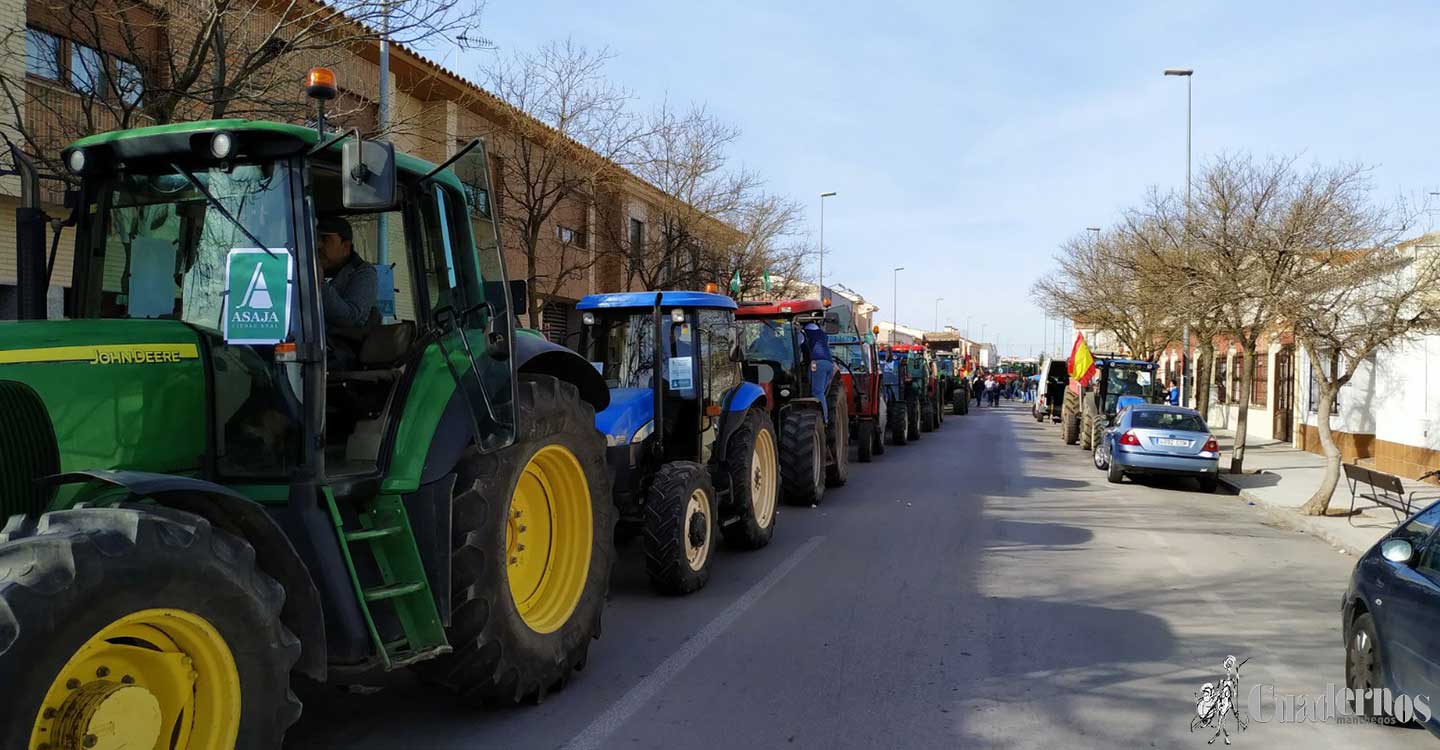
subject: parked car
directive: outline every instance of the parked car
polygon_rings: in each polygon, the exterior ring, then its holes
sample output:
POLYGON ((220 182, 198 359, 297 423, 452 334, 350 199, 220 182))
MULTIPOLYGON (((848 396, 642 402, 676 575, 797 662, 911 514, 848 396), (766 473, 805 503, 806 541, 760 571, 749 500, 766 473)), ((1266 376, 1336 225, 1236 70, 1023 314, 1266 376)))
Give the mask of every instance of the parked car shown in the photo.
MULTIPOLYGON (((1392 698, 1426 696, 1430 716, 1417 716, 1412 712, 1411 719, 1422 721, 1431 732, 1440 737, 1440 720, 1435 715, 1440 706, 1440 612, 1440 536, 1435 532, 1440 525, 1440 501, 1409 518, 1368 550, 1355 565, 1341 607, 1346 653, 1346 687, 1352 689, 1389 688, 1392 698)), ((1369 704, 1356 707, 1370 716, 1386 715, 1385 705, 1369 704)), ((1398 720, 1407 718, 1392 704, 1389 714, 1398 720)))
POLYGON ((1126 403, 1130 399, 1139 402, 1138 397, 1121 397, 1121 411, 1092 450, 1095 468, 1107 471, 1108 482, 1120 483, 1126 475, 1164 475, 1195 477, 1203 492, 1212 492, 1217 488, 1219 455, 1218 443, 1197 411, 1175 406, 1141 403, 1126 403))

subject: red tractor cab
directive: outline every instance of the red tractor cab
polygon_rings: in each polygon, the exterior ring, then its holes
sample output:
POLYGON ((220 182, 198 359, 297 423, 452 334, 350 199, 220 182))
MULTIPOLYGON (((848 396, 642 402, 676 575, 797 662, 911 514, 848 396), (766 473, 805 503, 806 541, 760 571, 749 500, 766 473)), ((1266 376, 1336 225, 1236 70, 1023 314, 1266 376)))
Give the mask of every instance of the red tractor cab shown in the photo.
POLYGON ((804 326, 814 322, 826 334, 839 332, 838 316, 828 312, 820 300, 789 300, 773 302, 741 302, 736 315, 744 361, 744 378, 765 390, 773 424, 777 426, 780 444, 779 457, 782 493, 787 503, 799 505, 820 503, 826 486, 842 486, 848 479, 849 403, 840 377, 832 377, 825 392, 825 409, 813 394, 812 381, 820 367, 805 352, 804 326))
POLYGON ((868 337, 852 332, 829 335, 829 342, 837 367, 837 376, 842 380, 843 392, 847 395, 850 418, 850 439, 858 446, 858 460, 863 463, 871 461, 873 456, 884 452, 884 438, 885 418, 880 365, 875 346, 868 337))

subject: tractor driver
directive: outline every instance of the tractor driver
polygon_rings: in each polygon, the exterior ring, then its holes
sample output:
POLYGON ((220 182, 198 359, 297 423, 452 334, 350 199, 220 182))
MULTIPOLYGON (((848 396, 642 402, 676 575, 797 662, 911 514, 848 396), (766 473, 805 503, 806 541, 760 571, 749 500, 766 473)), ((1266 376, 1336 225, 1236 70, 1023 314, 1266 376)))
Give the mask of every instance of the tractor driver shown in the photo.
POLYGON ((327 345, 338 367, 344 369, 355 361, 354 347, 347 342, 356 338, 353 334, 338 340, 333 334, 346 329, 362 329, 369 325, 373 317, 379 319, 376 305, 378 280, 376 268, 354 252, 352 228, 347 220, 337 217, 325 217, 318 222, 318 253, 325 279, 322 289, 322 299, 327 331, 327 345))
POLYGON ((834 365, 828 341, 828 336, 814 321, 805 323, 803 329, 804 343, 803 352, 808 360, 811 373, 811 395, 819 400, 822 411, 822 417, 828 424, 828 405, 826 396, 829 384, 834 372, 834 365))

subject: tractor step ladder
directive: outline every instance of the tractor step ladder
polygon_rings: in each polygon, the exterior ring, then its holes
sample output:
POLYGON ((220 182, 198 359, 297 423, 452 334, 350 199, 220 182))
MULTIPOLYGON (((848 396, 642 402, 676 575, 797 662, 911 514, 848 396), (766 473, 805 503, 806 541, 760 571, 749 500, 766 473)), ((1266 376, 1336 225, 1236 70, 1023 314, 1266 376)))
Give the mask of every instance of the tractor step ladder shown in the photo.
POLYGON ((360 528, 348 528, 331 492, 327 489, 324 493, 342 545, 342 552, 350 573, 368 630, 386 669, 402 666, 450 650, 434 597, 431 591, 402 500, 398 495, 380 495, 356 507, 360 528), (389 606, 406 635, 398 640, 383 642, 376 626, 372 606, 389 606), (361 583, 354 562, 358 555, 369 555, 381 577, 380 585, 366 586, 361 583))

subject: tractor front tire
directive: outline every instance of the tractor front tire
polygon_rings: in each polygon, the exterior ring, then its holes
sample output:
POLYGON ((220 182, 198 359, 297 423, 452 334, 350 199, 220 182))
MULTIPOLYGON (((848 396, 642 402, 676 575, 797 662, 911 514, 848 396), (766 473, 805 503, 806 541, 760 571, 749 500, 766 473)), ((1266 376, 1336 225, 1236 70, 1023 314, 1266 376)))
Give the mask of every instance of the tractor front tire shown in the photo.
POLYGON ((1093 443, 1095 424, 1094 416, 1087 414, 1081 420, 1082 424, 1079 439, 1079 445, 1082 450, 1089 451, 1093 449, 1093 443))
POLYGON ((923 399, 920 405, 920 428, 922 432, 930 432, 936 430, 936 417, 933 404, 929 399, 923 399))
POLYGON ((615 556, 616 509, 613 501, 603 439, 594 426, 594 412, 573 384, 546 375, 520 374, 518 382, 517 436, 511 447, 485 454, 471 445, 458 462, 452 514, 452 622, 446 632, 453 652, 416 666, 422 676, 479 705, 543 701, 547 693, 564 687, 572 672, 585 666, 590 642, 598 637, 615 556))
POLYGON ((829 441, 828 449, 832 455, 826 467, 825 483, 829 487, 843 486, 848 480, 849 450, 849 425, 848 400, 844 394, 837 391, 837 395, 828 406, 831 423, 827 430, 829 441))
POLYGON ((129 747, 172 747, 193 749, 219 747, 256 750, 281 747, 286 730, 300 715, 301 705, 289 688, 290 672, 302 652, 299 640, 280 622, 285 593, 280 584, 257 568, 253 547, 198 516, 158 506, 122 506, 49 512, 35 519, 15 515, 0 534, 0 679, 9 706, 0 715, 0 746, 7 748, 81 748, 96 744, 90 726, 109 722, 109 732, 130 739, 129 747))
POLYGON ((1104 424, 1098 419, 1092 419, 1091 424, 1089 447, 1092 451, 1104 441, 1104 424))
POLYGON ((888 415, 887 419, 892 445, 902 446, 906 444, 909 432, 908 419, 908 405, 903 401, 892 401, 887 404, 888 415))
POLYGON ((1064 444, 1073 445, 1078 442, 1080 431, 1080 416, 1076 413, 1078 404, 1071 392, 1067 390, 1065 395, 1061 412, 1061 433, 1064 444))
POLYGON ((907 411, 907 438, 912 441, 919 441, 922 432, 921 415, 921 410, 918 400, 906 400, 907 411))
POLYGON ((877 456, 885 454, 885 437, 884 432, 881 428, 878 420, 869 420, 872 427, 871 433, 872 449, 872 454, 877 456))
POLYGON ((731 434, 726 448, 729 486, 729 506, 722 515, 721 534, 732 547, 750 550, 762 548, 769 544, 773 535, 779 489, 777 446, 774 429, 768 416, 761 408, 753 407, 745 412, 740 423, 731 434))
POLYGON ((823 497, 825 486, 825 439, 821 415, 818 409, 799 407, 792 407, 785 411, 779 459, 782 493, 785 503, 793 505, 817 505, 823 497))
POLYGON ((708 582, 716 541, 716 498, 708 470, 702 465, 687 461, 674 461, 661 466, 652 483, 645 505, 644 551, 647 573, 654 588, 664 595, 682 595, 697 591, 708 582))
POLYGON ((861 419, 858 423, 858 427, 856 437, 858 462, 863 463, 871 462, 875 453, 876 443, 876 425, 874 421, 861 419))

